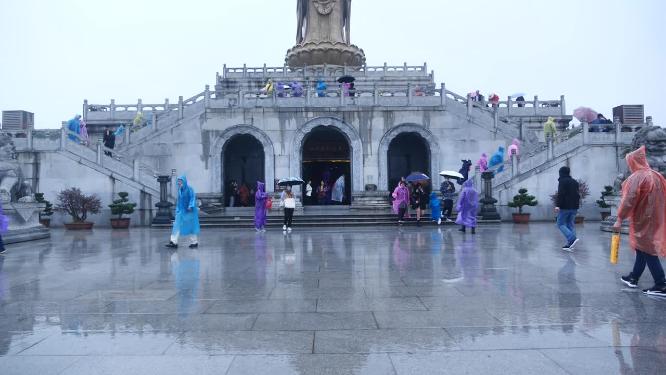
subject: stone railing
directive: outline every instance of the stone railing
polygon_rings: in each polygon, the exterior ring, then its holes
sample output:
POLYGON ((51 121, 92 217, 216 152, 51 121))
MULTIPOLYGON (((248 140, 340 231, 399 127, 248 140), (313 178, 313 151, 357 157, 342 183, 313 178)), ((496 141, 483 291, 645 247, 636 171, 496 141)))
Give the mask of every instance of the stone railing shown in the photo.
POLYGON ((346 75, 377 77, 397 76, 406 77, 432 77, 434 74, 428 72, 427 64, 416 66, 407 65, 406 63, 400 66, 390 66, 385 63, 383 66, 364 66, 357 68, 330 65, 312 66, 308 66, 300 68, 292 68, 287 66, 277 67, 269 67, 265 65, 262 67, 248 67, 246 66, 235 68, 224 66, 222 76, 220 76, 218 72, 217 83, 222 79, 231 78, 252 78, 263 79, 283 77, 288 78, 323 77, 338 77, 346 75))
POLYGON ((68 151, 90 162, 106 168, 122 176, 153 190, 156 195, 158 187, 155 177, 162 174, 152 167, 113 149, 109 149, 102 144, 101 140, 94 144, 89 144, 77 134, 64 127, 58 130, 30 130, 20 133, 13 133, 16 152, 49 152, 68 151))

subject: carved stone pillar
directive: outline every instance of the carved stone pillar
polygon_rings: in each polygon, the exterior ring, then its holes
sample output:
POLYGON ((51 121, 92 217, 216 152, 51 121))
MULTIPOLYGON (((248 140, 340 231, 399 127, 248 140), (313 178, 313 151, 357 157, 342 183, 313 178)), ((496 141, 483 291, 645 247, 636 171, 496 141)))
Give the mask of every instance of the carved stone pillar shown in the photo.
POLYGON ((478 215, 481 216, 481 220, 501 220, 501 217, 498 212, 495 206, 497 200, 493 198, 492 193, 492 181, 494 177, 494 172, 483 172, 481 175, 484 184, 483 191, 483 197, 480 202, 482 204, 478 215))
POLYGON ((160 201, 156 205, 158 211, 155 217, 152 222, 153 225, 158 224, 171 224, 172 216, 172 211, 171 209, 173 205, 172 203, 168 201, 168 185, 171 181, 171 176, 167 175, 162 175, 157 178, 160 185, 160 201))

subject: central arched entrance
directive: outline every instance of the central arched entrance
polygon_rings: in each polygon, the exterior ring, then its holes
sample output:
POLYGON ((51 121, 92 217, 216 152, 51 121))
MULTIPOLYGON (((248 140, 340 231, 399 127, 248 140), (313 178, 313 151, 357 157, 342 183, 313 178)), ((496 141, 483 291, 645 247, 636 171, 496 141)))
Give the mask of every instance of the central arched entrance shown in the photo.
POLYGON ((265 161, 264 148, 260 141, 253 136, 248 134, 240 134, 234 136, 225 143, 223 150, 224 172, 223 172, 225 195, 225 206, 248 207, 254 205, 252 192, 256 185, 256 181, 265 181, 265 170, 264 172, 265 161))
POLYGON ((430 164, 430 150, 427 142, 420 134, 413 132, 405 132, 399 134, 391 140, 388 149, 388 183, 389 191, 393 191, 402 177, 404 177, 415 171, 422 172, 426 174, 432 178, 430 164))
POLYGON ((304 196, 303 201, 304 205, 349 205, 351 194, 351 148, 348 140, 342 132, 331 126, 318 126, 306 135, 302 147, 302 176, 306 182, 311 181, 313 189, 313 196, 309 199, 304 196), (325 185, 324 193, 319 194, 321 182, 325 185))

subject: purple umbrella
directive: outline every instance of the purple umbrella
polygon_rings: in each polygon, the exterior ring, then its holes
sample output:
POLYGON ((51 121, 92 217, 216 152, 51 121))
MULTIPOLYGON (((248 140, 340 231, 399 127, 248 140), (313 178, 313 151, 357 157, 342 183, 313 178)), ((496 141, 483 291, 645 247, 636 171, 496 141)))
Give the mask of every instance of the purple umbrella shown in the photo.
POLYGON ((593 121, 597 118, 597 112, 590 108, 586 107, 580 107, 576 109, 575 109, 572 116, 581 122, 587 122, 589 123, 593 121))

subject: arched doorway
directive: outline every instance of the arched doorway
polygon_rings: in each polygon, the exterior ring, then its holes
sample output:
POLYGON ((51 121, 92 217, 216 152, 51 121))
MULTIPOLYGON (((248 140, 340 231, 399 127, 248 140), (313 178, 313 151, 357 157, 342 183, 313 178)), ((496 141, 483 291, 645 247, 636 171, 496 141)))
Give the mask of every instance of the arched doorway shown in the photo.
POLYGON ((302 156, 302 176, 305 181, 311 181, 314 190, 312 199, 304 198, 304 205, 349 205, 351 194, 351 148, 348 140, 342 132, 331 126, 318 126, 306 135, 301 148, 302 156), (326 194, 319 195, 318 190, 323 180, 326 190, 326 194))
POLYGON ((248 134, 240 134, 234 136, 225 143, 222 156, 224 165, 223 178, 225 197, 225 206, 246 206, 253 206, 253 195, 248 192, 253 190, 256 185, 256 181, 265 181, 264 160, 265 158, 263 144, 253 136, 248 134), (236 185, 232 185, 235 181, 236 185))
POLYGON ((389 191, 393 191, 400 179, 415 171, 423 172, 432 178, 430 164, 430 150, 427 142, 420 134, 413 132, 405 132, 399 134, 391 140, 388 149, 388 185, 389 191))

